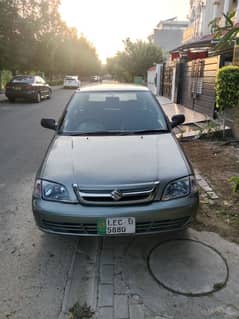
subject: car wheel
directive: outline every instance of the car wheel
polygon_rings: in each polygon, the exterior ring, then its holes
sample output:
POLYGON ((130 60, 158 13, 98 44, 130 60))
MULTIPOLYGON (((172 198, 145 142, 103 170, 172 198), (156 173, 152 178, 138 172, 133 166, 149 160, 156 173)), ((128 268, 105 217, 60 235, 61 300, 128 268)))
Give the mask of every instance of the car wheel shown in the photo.
POLYGON ((48 94, 47 99, 51 99, 52 95, 52 90, 50 88, 48 94))
POLYGON ((8 100, 10 103, 14 103, 15 102, 15 98, 8 98, 8 100))
POLYGON ((35 100, 36 103, 40 103, 41 101, 41 96, 40 92, 37 92, 37 94, 35 100))

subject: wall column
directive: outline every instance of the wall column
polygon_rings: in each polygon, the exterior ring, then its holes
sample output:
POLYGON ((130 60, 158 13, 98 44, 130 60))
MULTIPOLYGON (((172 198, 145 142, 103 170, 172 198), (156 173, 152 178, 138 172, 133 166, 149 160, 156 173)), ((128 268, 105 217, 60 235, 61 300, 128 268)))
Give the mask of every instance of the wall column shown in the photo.
POLYGON ((227 14, 230 10, 231 0, 224 0, 224 11, 223 9, 224 14, 227 14))
POLYGON ((219 15, 219 11, 220 1, 214 1, 213 6, 213 20, 217 18, 219 15))
POLYGON ((236 12, 236 18, 235 23, 239 23, 239 0, 238 1, 236 12))

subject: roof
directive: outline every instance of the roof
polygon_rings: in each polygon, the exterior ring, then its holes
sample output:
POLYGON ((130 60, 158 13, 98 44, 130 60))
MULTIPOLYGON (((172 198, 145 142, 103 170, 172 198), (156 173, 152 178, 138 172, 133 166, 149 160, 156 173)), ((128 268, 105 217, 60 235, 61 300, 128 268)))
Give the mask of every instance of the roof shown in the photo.
POLYGON ((91 85, 83 87, 79 90, 76 91, 81 92, 89 92, 98 91, 96 92, 103 91, 101 92, 106 91, 149 91, 147 87, 145 86, 130 84, 100 84, 96 85, 91 85))
POLYGON ((199 39, 190 41, 190 42, 185 43, 178 47, 170 51, 170 53, 180 51, 178 50, 182 50, 192 48, 198 48, 205 47, 209 48, 212 47, 212 41, 214 36, 213 34, 209 34, 204 36, 199 39))

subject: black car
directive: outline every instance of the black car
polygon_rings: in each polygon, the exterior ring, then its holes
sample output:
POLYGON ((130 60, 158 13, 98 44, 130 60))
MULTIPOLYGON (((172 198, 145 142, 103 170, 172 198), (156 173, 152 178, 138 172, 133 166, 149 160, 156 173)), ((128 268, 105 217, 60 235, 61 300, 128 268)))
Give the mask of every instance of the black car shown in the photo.
POLYGON ((20 75, 13 77, 10 82, 7 83, 6 86, 5 94, 10 102, 14 102, 16 98, 21 98, 29 100, 32 100, 38 103, 43 99, 46 98, 50 99, 52 94, 52 90, 51 88, 42 77, 38 76, 30 75, 20 75))

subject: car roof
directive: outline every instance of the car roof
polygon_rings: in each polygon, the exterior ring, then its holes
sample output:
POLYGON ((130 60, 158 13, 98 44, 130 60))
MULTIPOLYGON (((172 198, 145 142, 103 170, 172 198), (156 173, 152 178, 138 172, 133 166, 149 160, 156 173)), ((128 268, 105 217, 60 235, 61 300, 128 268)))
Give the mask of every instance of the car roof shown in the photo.
POLYGON ((16 75, 12 77, 14 78, 31 78, 37 76, 35 75, 29 75, 25 74, 27 75, 16 75))
POLYGON ((83 87, 75 92, 98 92, 103 91, 101 92, 116 91, 149 91, 149 89, 147 87, 139 85, 129 84, 100 84, 96 85, 91 85, 83 87))

